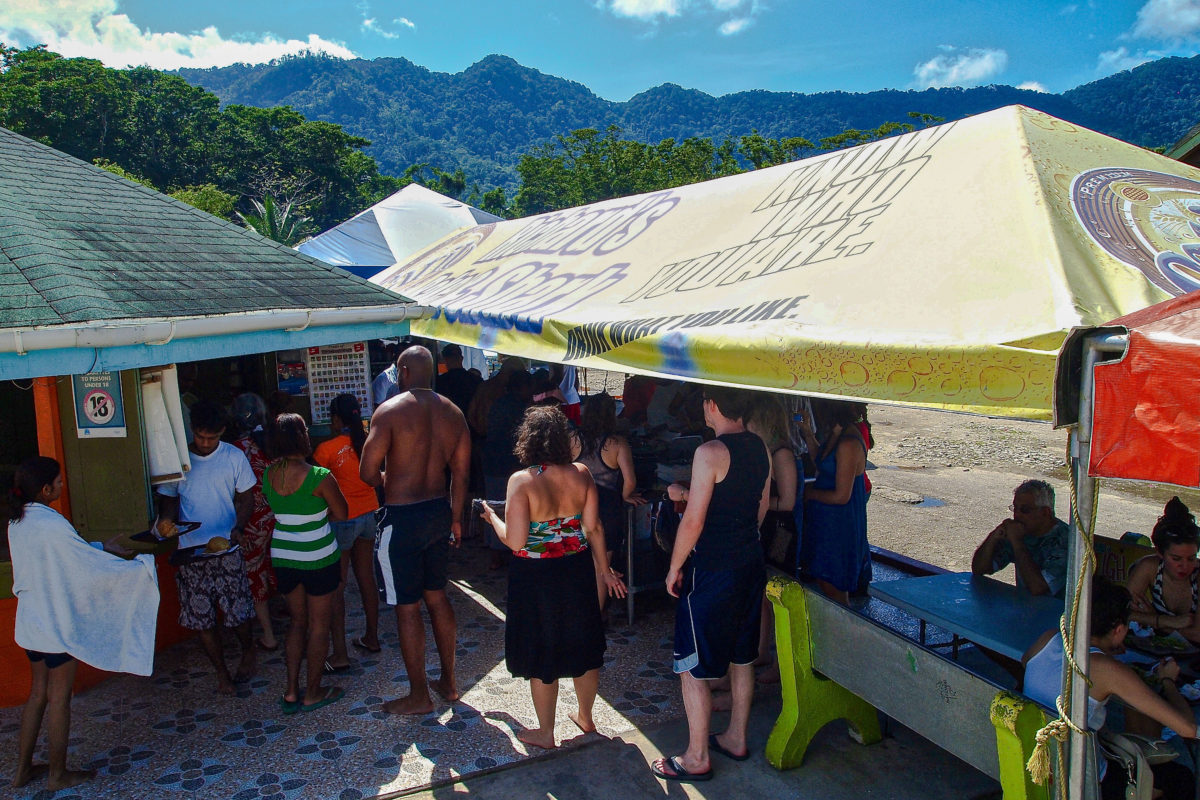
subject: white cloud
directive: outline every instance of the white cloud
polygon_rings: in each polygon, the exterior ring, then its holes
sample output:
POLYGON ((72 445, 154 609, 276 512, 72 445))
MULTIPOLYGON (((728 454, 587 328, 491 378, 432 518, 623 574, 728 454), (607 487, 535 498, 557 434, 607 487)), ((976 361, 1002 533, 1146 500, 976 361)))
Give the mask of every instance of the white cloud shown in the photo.
POLYGON ((367 33, 373 33, 387 39, 393 39, 398 38, 399 34, 380 28, 374 18, 364 18, 360 24, 361 29, 367 33))
POLYGON ((1200 0, 1148 0, 1138 13, 1135 25, 1132 31, 1133 37, 1175 41, 1194 37, 1200 33, 1200 0))
POLYGON ((340 58, 353 58, 357 55, 343 44, 324 39, 316 34, 309 34, 306 39, 282 39, 268 33, 255 37, 225 38, 214 25, 192 33, 156 32, 141 29, 124 14, 117 14, 117 0, 18 0, 15 8, 7 7, 0 23, 0 41, 21 46, 44 44, 51 50, 67 56, 95 58, 112 67, 146 65, 162 69, 220 66, 241 62, 256 63, 306 51, 322 51, 340 58))
POLYGON ((1044 93, 1048 92, 1045 86, 1036 81, 1028 81, 1020 84, 1015 88, 1044 93))
POLYGON ((646 21, 653 20, 661 16, 671 17, 678 16, 688 0, 611 0, 602 6, 617 16, 633 18, 646 21))
POLYGON ((1131 69, 1149 61, 1161 57, 1161 53, 1142 51, 1132 53, 1123 45, 1115 50, 1102 52, 1098 59, 1097 72, 1104 75, 1108 75, 1125 70, 1131 69))
MULTIPOLYGON (((365 0, 360 0, 356 7, 362 16, 360 27, 363 33, 377 35, 385 39, 392 40, 397 39, 402 33, 389 29, 379 24, 378 19, 371 15, 370 3, 365 0)), ((415 23, 407 18, 398 16, 391 21, 391 25, 399 25, 413 31, 416 27, 415 23)))
POLYGON ((742 17, 729 20, 718 27, 718 32, 725 36, 734 35, 744 30, 753 23, 753 19, 749 17, 742 17))
POLYGON ((920 88, 938 88, 950 86, 963 86, 978 85, 999 74, 1007 67, 1008 56, 1005 50, 976 48, 963 49, 950 46, 941 46, 943 53, 925 62, 919 64, 914 68, 915 84, 920 88))
POLYGON ((1077 12, 1080 7, 1076 4, 1068 4, 1060 9, 1059 14, 1063 16, 1068 16, 1073 14, 1077 12))
POLYGON ((717 26, 717 31, 724 36, 734 35, 749 27, 762 8, 760 0, 594 0, 595 7, 619 17, 628 18, 656 26, 663 19, 683 17, 687 12, 697 16, 717 16, 726 18, 717 26))

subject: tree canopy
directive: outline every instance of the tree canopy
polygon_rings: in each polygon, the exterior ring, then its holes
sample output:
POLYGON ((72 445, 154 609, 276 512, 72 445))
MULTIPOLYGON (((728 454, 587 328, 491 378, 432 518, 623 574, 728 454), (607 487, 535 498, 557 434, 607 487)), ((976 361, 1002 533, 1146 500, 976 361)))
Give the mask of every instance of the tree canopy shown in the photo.
MULTIPOLYGON (((220 106, 216 96, 173 75, 146 68, 115 70, 91 59, 64 58, 39 46, 21 50, 0 45, 0 125, 86 160, 228 220, 237 220, 269 237, 291 244, 334 226, 413 181, 501 216, 524 216, 628 195, 670 188, 784 163, 818 152, 856 145, 940 121, 940 117, 910 112, 911 122, 887 122, 874 128, 848 130, 813 141, 798 135, 771 138, 754 129, 736 138, 666 137, 655 143, 625 137, 622 127, 579 128, 528 148, 517 161, 518 187, 511 197, 502 184, 485 188, 462 168, 444 169, 424 160, 409 165, 399 177, 382 174, 374 158, 363 151, 372 143, 332 122, 309 119, 291 107, 220 106)), ((299 81, 322 81, 323 59, 292 59, 283 75, 299 81)), ((487 89, 514 102, 530 93, 526 82, 511 82, 487 89)), ((499 79, 511 65, 492 62, 489 74, 499 79)))
POLYGON ((26 49, 0 48, 0 125, 82 159, 121 167, 120 174, 167 193, 183 193, 182 197, 213 202, 220 212, 226 203, 212 191, 233 197, 237 212, 255 213, 254 203, 269 196, 291 206, 319 230, 335 225, 401 187, 405 180, 381 175, 375 160, 361 152, 371 142, 349 134, 336 124, 309 120, 290 108, 219 107, 218 97, 175 76, 147 68, 113 70, 92 59, 66 58, 38 46, 26 49))

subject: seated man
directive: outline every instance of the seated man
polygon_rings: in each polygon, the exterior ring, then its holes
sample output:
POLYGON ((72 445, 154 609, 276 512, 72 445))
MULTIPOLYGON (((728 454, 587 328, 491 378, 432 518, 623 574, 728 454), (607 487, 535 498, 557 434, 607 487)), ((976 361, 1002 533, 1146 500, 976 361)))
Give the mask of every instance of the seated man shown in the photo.
POLYGON ((1033 594, 1061 596, 1065 585, 1068 547, 1068 526, 1054 515, 1054 490, 1046 481, 1026 480, 1015 489, 1012 507, 1013 518, 1004 520, 988 534, 975 552, 972 561, 972 572, 976 575, 990 575, 1011 563, 1015 564, 1017 585, 1033 594))

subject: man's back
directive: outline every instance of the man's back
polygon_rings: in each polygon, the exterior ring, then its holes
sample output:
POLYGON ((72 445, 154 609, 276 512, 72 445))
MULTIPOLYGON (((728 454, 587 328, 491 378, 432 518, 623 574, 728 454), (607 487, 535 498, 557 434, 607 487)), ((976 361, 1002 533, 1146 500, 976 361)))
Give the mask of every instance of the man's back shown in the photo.
POLYGON ((385 503, 395 505, 412 503, 446 495, 445 469, 451 467, 457 448, 470 446, 464 416, 451 401, 426 388, 400 394, 379 408, 372 421, 372 436, 385 435, 385 503))
POLYGON ((470 427, 477 435, 486 436, 487 432, 487 418, 493 404, 504 394, 509 374, 498 374, 481 383, 477 388, 468 409, 468 419, 470 427))
POLYGON ((478 388, 482 382, 482 378, 471 373, 460 367, 456 367, 436 377, 435 389, 438 393, 452 401, 465 415, 478 388))
POLYGON ((372 382, 372 398, 376 407, 380 406, 389 399, 398 393, 397 372, 394 362, 378 374, 372 382))
POLYGON ((521 468, 521 464, 514 452, 516 433, 522 422, 529 405, 525 398, 511 393, 506 393, 495 402, 489 411, 487 429, 489 433, 482 446, 482 466, 485 474, 506 477, 521 468))

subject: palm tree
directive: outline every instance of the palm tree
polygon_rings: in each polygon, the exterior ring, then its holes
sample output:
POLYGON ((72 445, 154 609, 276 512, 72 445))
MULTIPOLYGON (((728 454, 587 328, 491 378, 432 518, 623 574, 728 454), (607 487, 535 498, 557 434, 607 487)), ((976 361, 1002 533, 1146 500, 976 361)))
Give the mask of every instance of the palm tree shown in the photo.
POLYGON ((265 194, 261 201, 253 198, 251 202, 257 213, 248 214, 238 213, 239 217, 245 226, 265 237, 289 246, 297 244, 309 235, 311 218, 300 216, 293 201, 288 201, 281 204, 270 194, 265 194))

